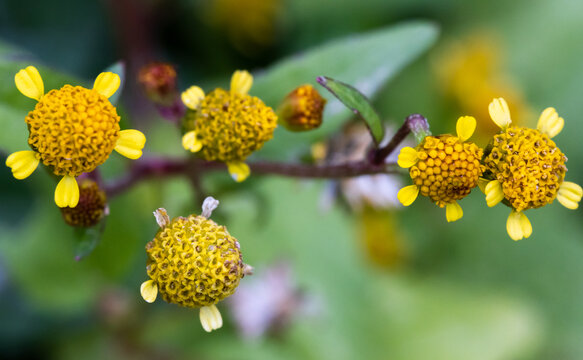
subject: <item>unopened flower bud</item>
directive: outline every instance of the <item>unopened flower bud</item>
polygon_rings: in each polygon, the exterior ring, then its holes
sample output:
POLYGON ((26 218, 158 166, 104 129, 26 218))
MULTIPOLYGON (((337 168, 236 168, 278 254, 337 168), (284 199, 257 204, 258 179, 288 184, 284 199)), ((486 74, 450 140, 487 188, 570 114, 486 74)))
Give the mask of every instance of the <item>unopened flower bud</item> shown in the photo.
POLYGON ((173 66, 167 63, 159 62, 153 62, 141 68, 138 79, 146 94, 150 100, 158 104, 167 105, 173 103, 177 95, 176 82, 176 72, 173 66))
POLYGON ((322 116, 326 101, 313 86, 306 84, 295 89, 286 96, 278 108, 278 114, 281 124, 291 131, 305 131, 312 130, 319 127, 322 122, 322 116))
POLYGON ((85 179, 80 182, 79 191, 79 201, 76 207, 68 207, 60 208, 61 212, 66 223, 71 226, 78 227, 90 227, 98 224, 108 212, 105 192, 100 189, 96 182, 89 179, 85 179))

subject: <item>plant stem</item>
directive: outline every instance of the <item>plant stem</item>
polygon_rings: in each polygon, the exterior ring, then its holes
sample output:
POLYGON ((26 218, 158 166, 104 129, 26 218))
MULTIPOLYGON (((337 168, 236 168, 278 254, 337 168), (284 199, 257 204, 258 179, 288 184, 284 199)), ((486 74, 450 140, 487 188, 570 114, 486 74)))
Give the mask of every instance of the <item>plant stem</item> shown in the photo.
POLYGON ((426 118, 419 114, 412 114, 407 117, 402 125, 391 139, 387 145, 375 151, 372 158, 372 162, 375 164, 381 164, 398 146, 405 138, 408 135, 413 132, 416 137, 422 137, 430 135, 428 122, 426 118))
MULTIPOLYGON (((105 184, 104 189, 110 198, 121 193, 136 183, 155 177, 159 178, 183 175, 190 177, 194 170, 200 177, 206 172, 221 170, 226 171, 226 166, 220 162, 209 162, 194 158, 184 159, 160 158, 148 158, 134 163, 127 175, 105 184)), ((373 164, 365 160, 349 162, 344 164, 326 165, 289 164, 263 161, 249 162, 252 174, 273 175, 300 178, 318 178, 327 179, 353 177, 365 175, 396 173, 396 164, 373 164)))

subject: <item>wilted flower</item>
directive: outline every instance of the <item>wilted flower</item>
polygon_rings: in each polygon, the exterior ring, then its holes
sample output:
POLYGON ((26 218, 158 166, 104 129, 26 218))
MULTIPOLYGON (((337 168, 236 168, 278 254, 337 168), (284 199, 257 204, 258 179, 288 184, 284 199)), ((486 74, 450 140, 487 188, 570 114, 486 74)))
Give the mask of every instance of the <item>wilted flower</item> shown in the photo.
MULTIPOLYGON (((358 212, 369 206, 377 210, 398 208, 397 192, 402 185, 399 177, 392 174, 375 174, 343 179, 332 183, 330 189, 337 188, 344 199, 353 211, 358 212)), ((359 161, 366 157, 373 143, 369 130, 362 122, 354 122, 345 127, 342 132, 326 144, 318 143, 312 147, 312 154, 318 163, 335 164, 340 164, 352 161, 359 161)), ((333 203, 334 194, 331 190, 323 194, 322 206, 327 208, 333 203)), ((386 158, 385 162, 396 162, 396 157, 393 153, 386 158)), ((393 132, 389 129, 385 130, 387 142, 393 132)))
POLYGON ((513 125, 507 103, 503 98, 496 98, 489 104, 489 111, 493 122, 503 130, 495 136, 487 148, 483 162, 487 168, 483 176, 488 181, 484 188, 487 204, 491 207, 502 201, 512 209, 507 221, 507 232, 514 241, 529 237, 532 232, 532 227, 523 210, 542 207, 553 202, 555 198, 564 206, 570 209, 577 209, 583 193, 582 187, 574 183, 563 181, 567 170, 565 165, 567 158, 551 139, 560 133, 564 125, 564 120, 559 116, 554 108, 546 108, 540 115, 536 130, 513 125))
POLYGON ((280 105, 277 110, 280 124, 292 131, 308 131, 318 128, 322 123, 323 113, 326 101, 312 85, 306 84, 295 89, 286 96, 280 105))
POLYGON ((153 240, 146 245, 146 251, 148 255, 147 272, 150 279, 141 284, 141 294, 145 301, 152 303, 159 293, 166 302, 192 308, 200 308, 200 320, 205 331, 209 332, 222 327, 222 318, 215 304, 234 293, 241 278, 250 273, 251 267, 243 263, 238 241, 222 226, 209 219, 212 212, 218 205, 218 201, 210 197, 204 200, 202 214, 170 219, 164 209, 158 209, 154 213, 160 229, 153 240))
POLYGON ((177 95, 176 78, 177 76, 176 71, 172 65, 164 62, 153 62, 141 68, 139 73, 138 80, 148 97, 154 102, 159 104, 168 105, 172 104, 177 95))
POLYGON ((55 202, 60 207, 75 207, 79 200, 79 188, 75 177, 90 172, 106 161, 110 154, 114 150, 131 159, 140 158, 146 140, 144 135, 136 130, 120 130, 119 124, 120 118, 108 98, 114 94, 120 85, 120 79, 117 74, 106 72, 100 74, 96 79, 92 89, 76 86, 66 85, 58 90, 52 90, 45 95, 43 81, 37 69, 33 65, 16 73, 15 82, 18 90, 24 95, 38 101, 34 110, 29 113, 25 120, 30 132, 28 143, 32 150, 15 152, 7 158, 6 165, 10 167, 15 178, 24 179, 34 172, 40 162, 49 167, 54 174, 62 177, 55 190, 55 202))
POLYGON ((80 187, 79 203, 74 207, 66 207, 60 208, 65 222, 71 226, 78 227, 90 227, 99 223, 108 213, 108 209, 105 192, 101 190, 96 182, 90 179, 83 179, 80 183, 79 189, 80 187))
POLYGON ((456 125, 457 137, 452 135, 428 136, 415 148, 405 147, 400 152, 398 162, 399 166, 409 169, 410 176, 414 183, 401 189, 398 194, 399 201, 405 206, 411 205, 419 194, 429 197, 438 207, 446 207, 446 218, 448 222, 456 221, 463 216, 462 207, 456 202, 469 194, 473 188, 478 185, 478 180, 482 173, 482 167, 479 162, 482 157, 483 150, 474 143, 467 141, 472 135, 476 127, 476 120, 470 116, 459 117, 456 125))
POLYGON ((255 151, 260 149, 266 141, 270 140, 277 125, 277 117, 272 109, 264 104, 259 98, 248 95, 253 81, 252 75, 246 71, 236 71, 231 78, 230 91, 218 88, 206 95, 200 87, 193 86, 182 93, 182 99, 185 105, 193 111, 186 115, 184 127, 186 131, 182 139, 183 148, 192 152, 199 152, 204 159, 211 161, 216 160, 225 162, 232 177, 239 182, 244 180, 249 176, 250 170, 244 160, 255 151))

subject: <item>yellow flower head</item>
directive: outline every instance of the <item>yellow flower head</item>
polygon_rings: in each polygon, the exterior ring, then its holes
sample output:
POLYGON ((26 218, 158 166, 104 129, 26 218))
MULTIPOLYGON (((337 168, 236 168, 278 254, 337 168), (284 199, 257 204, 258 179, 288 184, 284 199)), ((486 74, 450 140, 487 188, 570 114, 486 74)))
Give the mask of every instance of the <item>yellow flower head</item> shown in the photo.
POLYGON ((71 226, 78 227, 90 227, 99 223, 103 217, 107 215, 108 210, 105 192, 100 189, 96 182, 89 179, 85 179, 80 182, 79 191, 79 202, 76 207, 66 207, 60 208, 65 222, 71 226))
POLYGON ((564 120, 559 116, 554 108, 548 108, 543 111, 538 121, 537 130, 513 125, 506 101, 502 98, 496 98, 489 104, 489 111, 492 119, 502 130, 499 134, 495 135, 487 148, 483 162, 486 168, 484 176, 487 181, 484 190, 488 206, 494 206, 503 200, 512 210, 507 222, 507 229, 511 239, 518 240, 530 236, 532 229, 530 222, 522 211, 547 205, 558 199, 561 204, 570 209, 576 209, 583 194, 583 191, 579 185, 563 181, 567 170, 565 165, 567 158, 551 139, 560 133, 564 125, 564 120))
POLYGON ((199 152, 203 158, 209 161, 221 161, 226 163, 233 178, 237 181, 243 181, 249 174, 249 167, 244 163, 245 159, 255 151, 260 149, 266 141, 270 140, 277 125, 277 117, 273 110, 262 102, 259 98, 248 95, 253 81, 252 75, 245 71, 237 71, 232 75, 230 91, 218 88, 206 95, 201 88, 193 86, 182 93, 182 99, 185 105, 193 111, 187 115, 185 124, 186 132, 182 139, 183 147, 192 152, 199 152))
POLYGON ((455 221, 463 217, 463 212, 457 201, 468 195, 473 188, 477 186, 478 180, 482 173, 482 167, 480 161, 483 151, 474 143, 467 141, 473 133, 476 127, 476 120, 469 116, 459 117, 457 124, 457 137, 451 135, 427 136, 416 148, 406 147, 401 150, 398 161, 399 166, 409 169, 409 174, 415 185, 406 186, 398 192, 398 200, 405 206, 411 205, 420 193, 429 198, 440 207, 446 207, 446 218, 448 222, 455 221))
POLYGON ((204 202, 202 215, 191 215, 187 217, 178 217, 170 220, 164 209, 159 209, 154 213, 160 228, 154 239, 145 246, 148 257, 147 272, 150 279, 142 284, 141 293, 145 301, 153 302, 159 293, 166 302, 192 308, 201 308, 201 321, 205 330, 210 331, 221 326, 220 314, 214 304, 233 294, 243 276, 248 273, 250 267, 243 263, 238 241, 230 234, 224 226, 220 226, 208 218, 219 202, 210 196, 204 202))
POLYGON ((280 123, 289 130, 294 131, 305 131, 312 130, 319 127, 322 123, 323 113, 326 101, 312 85, 306 84, 295 89, 286 96, 277 111, 279 116, 280 123))
POLYGON ((106 161, 113 149, 132 160, 141 156, 145 140, 144 134, 136 130, 128 130, 120 131, 119 120, 116 109, 107 98, 115 93, 120 84, 119 75, 112 73, 101 73, 97 78, 92 89, 68 85, 44 94, 44 84, 38 71, 33 65, 16 73, 15 80, 16 86, 22 94, 38 101, 34 110, 29 113, 25 119, 29 129, 28 143, 33 151, 21 151, 11 154, 5 164, 10 167, 16 179, 23 179, 29 176, 42 161, 56 176, 63 176, 55 191, 55 202, 60 207, 75 207, 79 200, 79 189, 75 178, 83 173, 90 172, 106 161))

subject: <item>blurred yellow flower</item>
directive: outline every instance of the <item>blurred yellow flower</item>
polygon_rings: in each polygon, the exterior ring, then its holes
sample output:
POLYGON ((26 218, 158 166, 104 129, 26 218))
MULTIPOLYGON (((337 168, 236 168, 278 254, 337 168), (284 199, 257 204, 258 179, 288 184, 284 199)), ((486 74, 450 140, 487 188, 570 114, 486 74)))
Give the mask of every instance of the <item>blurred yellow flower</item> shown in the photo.
POLYGON ((485 33, 475 33, 464 38, 445 46, 444 50, 437 56, 434 65, 434 70, 438 78, 443 94, 457 105, 461 113, 470 114, 478 119, 478 124, 476 134, 479 138, 488 138, 497 131, 496 127, 487 120, 489 116, 483 104, 488 102, 493 98, 501 95, 510 100, 513 105, 513 112, 518 123, 522 123, 530 114, 530 110, 524 99, 521 91, 506 73, 502 65, 503 56, 501 47, 492 35, 485 33))
POLYGON ((136 130, 120 130, 119 123, 120 119, 115 108, 108 99, 116 92, 120 85, 120 79, 117 74, 106 72, 100 74, 96 79, 92 89, 76 86, 66 85, 59 89, 44 93, 44 83, 37 69, 32 65, 16 73, 15 82, 18 90, 24 95, 38 101, 34 110, 29 113, 25 119, 29 129, 28 143, 32 150, 15 152, 7 158, 6 165, 11 168, 15 178, 24 179, 34 171, 40 162, 49 167, 54 174, 62 177, 55 190, 55 202, 60 207, 75 207, 79 200, 79 188, 75 177, 90 172, 106 161, 110 154, 114 150, 131 159, 140 158, 146 140, 144 135, 136 130))
POLYGON ((244 53, 248 53, 258 48, 267 46, 273 43, 275 37, 277 21, 282 10, 282 4, 281 0, 212 0, 206 3, 206 10, 203 17, 213 26, 224 31, 238 50, 244 53))

